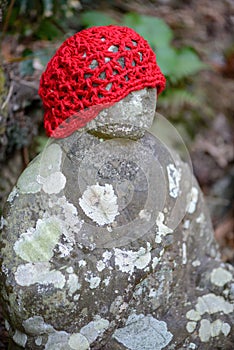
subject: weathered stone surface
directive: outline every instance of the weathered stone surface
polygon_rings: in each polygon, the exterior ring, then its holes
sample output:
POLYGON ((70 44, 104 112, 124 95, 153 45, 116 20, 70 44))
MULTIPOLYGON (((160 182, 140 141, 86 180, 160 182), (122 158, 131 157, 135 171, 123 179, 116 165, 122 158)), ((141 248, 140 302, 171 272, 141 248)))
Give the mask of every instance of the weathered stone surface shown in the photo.
MULTIPOLYGON (((146 132, 141 138, 111 137, 112 129, 108 129, 109 136, 105 138, 107 129, 99 129, 98 134, 91 132, 77 132, 65 139, 59 140, 50 140, 44 152, 35 159, 24 172, 8 198, 2 223, 3 229, 0 239, 1 249, 0 292, 6 319, 6 325, 13 340, 11 349, 80 350, 92 349, 121 350, 198 349, 233 349, 233 268, 220 262, 213 236, 210 220, 199 188, 188 165, 182 162, 178 156, 150 133, 146 132)), ((121 125, 123 134, 128 122, 121 125)))
POLYGON ((92 130, 113 137, 128 137, 135 138, 143 136, 145 130, 148 130, 151 126, 153 122, 156 106, 156 101, 157 93, 156 89, 146 88, 141 90, 132 92, 126 97, 117 103, 101 111, 98 116, 89 123, 85 129, 86 130, 92 130))

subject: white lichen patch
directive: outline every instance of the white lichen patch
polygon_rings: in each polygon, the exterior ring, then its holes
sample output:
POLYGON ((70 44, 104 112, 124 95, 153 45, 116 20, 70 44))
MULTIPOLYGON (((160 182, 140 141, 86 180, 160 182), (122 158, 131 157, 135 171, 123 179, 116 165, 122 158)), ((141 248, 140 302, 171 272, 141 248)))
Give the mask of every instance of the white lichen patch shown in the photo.
POLYGON ((62 233, 62 229, 59 222, 56 218, 51 217, 43 220, 39 219, 36 224, 36 228, 29 228, 26 233, 21 234, 19 239, 15 242, 14 246, 14 250, 18 256, 20 256, 24 260, 30 262, 45 262, 50 260, 54 254, 53 250, 58 242, 60 237, 62 233))
POLYGON ((7 220, 2 216, 0 216, 0 230, 2 230, 6 225, 7 227, 7 220))
POLYGON ((111 304, 110 308, 110 312, 115 315, 118 314, 120 314, 120 309, 122 309, 122 307, 125 303, 122 296, 120 295, 119 294, 111 304))
POLYGON ((105 319, 104 319, 97 315, 96 317, 95 315, 94 321, 92 321, 85 326, 81 328, 80 333, 88 340, 89 344, 92 344, 98 337, 103 335, 104 332, 108 329, 109 325, 109 321, 105 319))
MULTIPOLYGON (((46 148, 44 152, 33 160, 24 171, 19 178, 17 183, 17 187, 21 193, 36 193, 40 191, 46 181, 48 176, 48 183, 52 181, 49 177, 52 174, 58 172, 60 173, 60 169, 62 157, 62 150, 60 146, 56 144, 51 144, 46 148), (40 180, 43 179, 43 182, 40 180)), ((60 177, 60 183, 57 184, 61 187, 61 175, 60 177)), ((54 183, 53 186, 56 187, 56 183, 54 183)), ((52 193, 58 193, 57 191, 52 193)))
POLYGON ((78 276, 76 274, 72 273, 71 274, 70 273, 67 281, 67 285, 69 292, 68 291, 69 296, 71 296, 81 288, 81 284, 79 283, 78 276))
POLYGON ((202 213, 196 218, 196 222, 200 224, 203 224, 205 221, 205 217, 204 213, 202 213))
POLYGON ((113 223, 117 215, 119 215, 118 208, 117 200, 117 196, 116 196, 113 188, 111 184, 106 184, 103 186, 96 184, 97 185, 88 186, 79 200, 80 205, 85 214, 100 226, 113 223))
POLYGON ((95 288, 99 287, 100 283, 101 283, 101 279, 100 277, 91 275, 90 277, 86 277, 85 280, 90 283, 89 284, 90 289, 97 289, 95 288))
POLYGON ((112 255, 112 252, 111 252, 107 250, 102 254, 103 259, 102 260, 98 260, 97 265, 97 270, 100 272, 104 270, 108 265, 108 261, 109 261, 112 255))
POLYGON ((173 337, 173 335, 167 329, 167 324, 152 317, 151 315, 145 316, 142 314, 139 315, 133 314, 128 317, 125 327, 117 329, 114 333, 113 336, 118 342, 124 345, 127 349, 132 350, 160 350, 164 348, 169 344, 173 337))
POLYGON ((213 314, 219 312, 226 314, 232 313, 234 309, 234 305, 226 301, 225 300, 222 296, 217 296, 213 293, 209 293, 209 294, 199 297, 196 306, 196 311, 201 315, 206 314, 204 313, 213 314))
POLYGON ((198 196, 198 189, 196 187, 192 187, 191 191, 187 196, 187 205, 186 209, 187 213, 192 214, 195 212, 197 206, 198 196))
POLYGON ((151 220, 151 213, 145 209, 144 209, 140 211, 139 214, 139 218, 148 222, 151 220))
POLYGON ((155 268, 158 264, 160 260, 160 258, 156 257, 154 257, 152 261, 152 269, 156 269, 155 268))
POLYGON ((11 328, 11 327, 8 321, 5 319, 5 322, 4 322, 6 330, 9 332, 11 328))
POLYGON ((185 242, 183 242, 182 245, 182 263, 184 266, 187 262, 187 246, 185 242))
POLYGON ((189 230, 190 224, 190 220, 185 220, 183 224, 183 228, 187 230, 188 228, 189 230))
POLYGON ((75 233, 77 234, 80 230, 84 222, 79 218, 77 209, 72 203, 68 202, 65 196, 60 197, 55 199, 52 195, 48 200, 49 211, 44 214, 45 218, 47 216, 56 218, 60 224, 62 232, 61 238, 56 247, 56 253, 58 253, 60 257, 64 257, 69 256, 74 247, 75 243, 75 233))
POLYGON ((100 259, 97 263, 97 270, 100 272, 104 270, 106 266, 104 262, 101 260, 100 259))
POLYGON ((6 275, 7 277, 9 274, 9 270, 3 263, 0 268, 0 271, 6 275))
POLYGON ((70 337, 68 343, 71 349, 76 350, 86 350, 90 349, 89 343, 86 337, 83 335, 79 333, 73 333, 70 337))
POLYGON ((35 336, 40 335, 46 334, 54 332, 54 328, 49 324, 45 323, 43 318, 40 316, 33 316, 22 322, 24 323, 22 324, 27 334, 35 336))
POLYGON ((17 185, 17 189, 22 193, 36 193, 40 191, 41 190, 41 186, 42 185, 37 182, 37 178, 39 171, 40 164, 39 163, 38 158, 35 159, 35 160, 31 162, 21 175, 18 180, 17 185))
POLYGON ((110 260, 112 256, 112 252, 108 251, 106 251, 102 254, 103 258, 103 262, 105 263, 110 260))
POLYGON ((150 263, 151 259, 151 247, 149 243, 147 243, 147 248, 141 247, 138 251, 126 250, 122 250, 118 248, 114 248, 115 256, 115 265, 118 266, 119 270, 123 272, 125 272, 131 274, 134 272, 134 268, 139 269, 143 269, 150 263))
POLYGON ((191 309, 193 310, 191 310, 186 313, 186 318, 192 321, 198 321, 202 318, 201 317, 200 313, 195 310, 191 309))
POLYGON ((13 339, 15 343, 24 348, 25 348, 25 346, 27 342, 27 335, 23 333, 18 330, 16 330, 13 336, 13 339))
POLYGON ((218 319, 211 323, 209 320, 205 319, 204 318, 201 322, 199 330, 199 336, 202 342, 209 342, 211 338, 216 337, 217 337, 222 334, 226 336, 230 333, 231 328, 229 324, 222 321, 223 320, 218 319))
POLYGON ((58 205, 62 210, 62 214, 63 214, 65 219, 64 222, 66 229, 67 232, 64 233, 67 239, 73 241, 75 244, 75 239, 74 235, 69 231, 72 231, 79 232, 83 224, 83 221, 79 218, 77 209, 72 203, 68 202, 65 196, 61 196, 63 197, 58 198, 54 204, 58 205))
POLYGON ((67 349, 71 350, 68 348, 69 336, 70 336, 67 332, 61 331, 56 331, 52 333, 49 333, 48 335, 48 339, 46 344, 44 350, 62 350, 67 349))
POLYGON ((186 324, 186 329, 188 332, 189 333, 193 333, 196 328, 197 324, 196 322, 191 321, 186 324))
POLYGON ((35 345, 41 346, 43 339, 43 335, 47 335, 48 339, 44 349, 47 350, 62 350, 66 349, 83 350, 89 350, 89 343, 87 339, 82 335, 80 333, 76 333, 70 334, 64 331, 59 331, 55 330, 53 326, 44 322, 44 319, 40 316, 35 316, 25 320, 22 324, 27 334, 35 337, 35 345))
POLYGON ((232 280, 232 274, 228 271, 225 269, 221 267, 214 269, 211 273, 210 279, 213 284, 219 287, 223 287, 224 285, 232 280))
POLYGON ((38 283, 46 286, 50 284, 53 284, 55 288, 57 288, 61 289, 64 287, 65 283, 65 278, 63 274, 59 271, 54 270, 50 270, 50 265, 49 263, 45 263, 39 262, 41 263, 28 263, 23 265, 19 265, 15 273, 15 279, 18 284, 22 286, 29 286, 38 283))
POLYGON ((79 266, 80 267, 84 267, 88 264, 87 263, 85 260, 81 260, 78 262, 79 266))
POLYGON ((41 346, 42 344, 43 338, 40 336, 39 336, 35 339, 35 343, 37 346, 41 346))
POLYGON ((194 260, 192 263, 193 268, 194 267, 197 267, 201 265, 201 262, 198 260, 194 260))
POLYGON ((66 178, 63 174, 62 172, 55 172, 44 178, 42 176, 38 175, 37 180, 42 186, 42 189, 45 193, 50 194, 57 194, 62 191, 65 187, 66 183, 66 178))
POLYGON ((109 285, 111 277, 110 279, 110 276, 109 276, 107 277, 103 280, 103 282, 107 288, 108 284, 109 285))
POLYGON ((7 202, 12 203, 14 200, 19 194, 19 193, 16 187, 15 186, 9 195, 7 199, 7 202))
POLYGON ((173 230, 165 225, 164 222, 164 214, 161 212, 160 211, 156 220, 157 228, 158 228, 156 233, 155 242, 157 243, 161 243, 162 241, 162 237, 167 235, 173 233, 173 230))
POLYGON ((174 164, 169 164, 167 167, 167 171, 169 186, 169 195, 173 198, 177 198, 180 192, 181 171, 181 169, 177 169, 174 164))
POLYGON ((71 266, 70 266, 66 268, 67 273, 72 274, 74 271, 73 267, 71 266))
POLYGON ((192 333, 195 329, 198 323, 200 323, 199 332, 199 336, 202 342, 209 342, 210 338, 218 336, 222 334, 226 336, 230 333, 230 325, 226 323, 219 319, 215 320, 212 324, 211 322, 205 318, 201 319, 201 315, 207 314, 211 315, 216 313, 225 314, 233 313, 234 305, 228 302, 221 296, 217 296, 213 293, 209 293, 209 294, 199 297, 195 306, 195 309, 189 310, 186 314, 186 318, 190 320, 186 326, 187 332, 192 333))
POLYGON ((61 164, 62 160, 62 151, 61 147, 58 144, 54 143, 46 147, 41 155, 40 162, 40 175, 44 177, 46 177, 55 172, 60 171, 61 164))

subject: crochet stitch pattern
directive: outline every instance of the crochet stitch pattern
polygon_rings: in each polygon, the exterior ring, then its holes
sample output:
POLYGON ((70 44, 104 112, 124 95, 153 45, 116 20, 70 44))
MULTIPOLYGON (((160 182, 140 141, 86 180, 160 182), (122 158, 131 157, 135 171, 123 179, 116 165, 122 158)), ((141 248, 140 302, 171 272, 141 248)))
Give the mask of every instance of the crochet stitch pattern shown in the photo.
POLYGON ((84 126, 98 115, 101 110, 110 106, 124 98, 131 92, 148 87, 157 88, 157 94, 161 93, 165 87, 166 80, 156 62, 156 56, 146 40, 133 30, 127 27, 109 25, 84 29, 66 40, 60 47, 49 62, 45 71, 42 75, 40 82, 39 94, 42 99, 45 111, 44 118, 44 124, 47 135, 57 138, 67 137, 76 130, 84 126))

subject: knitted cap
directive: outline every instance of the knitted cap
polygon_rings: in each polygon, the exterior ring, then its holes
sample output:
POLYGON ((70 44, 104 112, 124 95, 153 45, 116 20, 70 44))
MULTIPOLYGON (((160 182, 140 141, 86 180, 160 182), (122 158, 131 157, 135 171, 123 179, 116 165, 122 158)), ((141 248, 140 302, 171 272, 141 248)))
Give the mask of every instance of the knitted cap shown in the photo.
POLYGON ((60 138, 68 136, 76 130, 84 126, 98 115, 101 110, 121 100, 131 92, 148 87, 157 88, 158 95, 165 87, 165 79, 156 62, 156 57, 148 42, 133 30, 127 27, 110 25, 108 26, 94 27, 80 31, 64 42, 49 62, 45 71, 42 75, 40 82, 39 94, 42 98, 45 111, 44 118, 44 124, 48 136, 60 138))

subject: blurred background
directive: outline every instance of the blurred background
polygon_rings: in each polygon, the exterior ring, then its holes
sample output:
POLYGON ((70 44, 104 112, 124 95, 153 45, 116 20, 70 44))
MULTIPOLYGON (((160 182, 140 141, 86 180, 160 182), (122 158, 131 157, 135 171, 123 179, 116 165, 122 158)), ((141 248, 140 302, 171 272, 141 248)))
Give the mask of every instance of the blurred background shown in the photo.
MULTIPOLYGON (((223 261, 234 263, 234 4, 233 0, 129 0, 84 1, 72 0, 14 0, 8 1, 0 0, 0 159, 0 215, 7 196, 20 174, 32 158, 42 150, 47 141, 43 126, 43 109, 38 93, 39 79, 48 61, 64 40, 81 29, 96 25, 116 24, 129 26, 146 38, 156 53, 158 63, 167 79, 167 89, 158 99, 157 111, 168 119, 178 130, 190 153, 194 172, 205 195, 211 214, 217 240, 220 246, 223 261)), ((7 336, 0 315, 0 350, 7 349, 7 336)))

